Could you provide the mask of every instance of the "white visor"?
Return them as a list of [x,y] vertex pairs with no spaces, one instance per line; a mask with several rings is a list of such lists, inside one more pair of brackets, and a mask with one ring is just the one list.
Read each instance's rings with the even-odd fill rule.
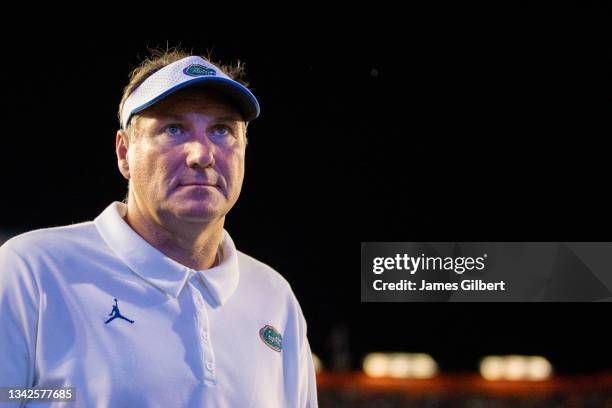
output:
[[139,86],[134,90],[124,103],[121,114],[121,127],[127,130],[131,117],[135,114],[151,106],[167,96],[183,88],[197,84],[220,92],[229,97],[240,111],[247,122],[255,119],[259,116],[260,110],[259,104],[255,96],[244,86],[238,82],[233,80],[217,67],[208,61],[198,56],[190,56],[165,66],[151,75]]

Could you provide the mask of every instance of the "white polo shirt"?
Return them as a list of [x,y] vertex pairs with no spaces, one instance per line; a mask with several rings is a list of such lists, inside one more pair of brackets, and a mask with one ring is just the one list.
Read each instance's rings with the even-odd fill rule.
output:
[[0,386],[20,387],[75,387],[76,402],[39,403],[35,406],[99,407],[317,407],[317,399],[314,369],[302,311],[287,281],[270,267],[238,251],[226,230],[223,236],[223,258],[219,266],[197,272],[167,257],[142,239],[124,220],[126,205],[115,201],[92,222],[39,230],[17,236],[0,247]]

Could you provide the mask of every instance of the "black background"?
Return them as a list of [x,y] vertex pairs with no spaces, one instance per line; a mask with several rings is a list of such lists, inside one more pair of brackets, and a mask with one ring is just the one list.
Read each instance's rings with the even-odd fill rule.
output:
[[63,40],[10,45],[3,63],[2,202],[0,228],[11,233],[93,219],[112,201],[123,199],[127,185],[117,169],[114,148],[118,104],[129,73],[152,47],[181,46],[200,54],[211,48],[216,58],[226,62],[240,59],[246,63],[250,85],[262,104],[262,116],[250,125],[246,180],[241,198],[225,223],[240,249],[272,265],[291,282],[308,321],[311,346],[328,367],[359,367],[364,354],[371,351],[429,351],[446,370],[475,370],[479,357],[489,353],[545,354],[560,372],[598,371],[611,368],[609,337],[610,307],[606,304],[360,304],[357,250],[361,241],[612,241],[609,146],[610,120],[609,47],[597,25],[589,22],[598,12],[580,8],[562,16],[525,10],[480,24],[468,20],[450,27],[439,21],[418,30],[363,30],[331,36],[247,36],[235,40],[216,35],[204,40],[146,40],[75,43]]

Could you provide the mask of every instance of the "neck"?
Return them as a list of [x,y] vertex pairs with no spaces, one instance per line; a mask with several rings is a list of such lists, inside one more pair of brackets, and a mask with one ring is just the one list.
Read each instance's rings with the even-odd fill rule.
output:
[[135,231],[146,241],[165,255],[183,265],[195,270],[201,270],[208,269],[215,265],[217,253],[222,240],[224,217],[209,223],[190,223],[177,221],[163,222],[163,220],[145,216],[137,207],[133,200],[129,200],[127,214],[125,219],[128,224]]

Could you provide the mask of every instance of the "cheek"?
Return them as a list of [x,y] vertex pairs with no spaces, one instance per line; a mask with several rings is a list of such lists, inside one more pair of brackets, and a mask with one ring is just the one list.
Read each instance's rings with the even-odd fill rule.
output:
[[231,182],[234,187],[240,188],[244,177],[244,161],[245,159],[243,151],[237,151],[227,157],[223,164],[224,164],[224,171],[228,179],[228,182]]
[[149,146],[138,146],[131,152],[130,161],[130,168],[133,183],[143,186],[147,185],[152,189],[159,190],[163,190],[169,183],[172,178],[173,170],[176,167],[170,152],[162,151]]

